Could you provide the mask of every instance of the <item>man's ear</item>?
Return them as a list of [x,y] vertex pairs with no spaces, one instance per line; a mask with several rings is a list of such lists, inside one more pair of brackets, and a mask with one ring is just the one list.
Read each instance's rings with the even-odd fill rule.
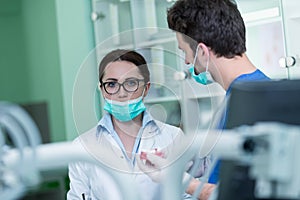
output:
[[199,43],[199,49],[201,53],[202,56],[209,57],[209,48],[203,43]]

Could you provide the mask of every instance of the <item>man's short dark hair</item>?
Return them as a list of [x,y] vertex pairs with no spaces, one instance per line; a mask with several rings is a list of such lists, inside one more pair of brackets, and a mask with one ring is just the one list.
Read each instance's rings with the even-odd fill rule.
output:
[[213,52],[219,57],[223,56],[227,58],[232,58],[237,55],[241,56],[246,50],[245,25],[240,13],[235,2],[231,0],[178,0],[167,12],[168,27],[177,32],[181,33],[185,41],[189,43],[192,49],[195,51],[197,44],[201,42],[210,47]]

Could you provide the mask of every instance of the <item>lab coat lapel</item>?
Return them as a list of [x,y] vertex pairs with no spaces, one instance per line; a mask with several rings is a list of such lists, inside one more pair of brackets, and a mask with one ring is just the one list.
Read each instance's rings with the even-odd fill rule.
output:
[[84,148],[98,161],[96,162],[100,162],[108,167],[118,170],[123,171],[127,171],[125,172],[131,171],[130,167],[127,162],[120,148],[116,145],[107,139],[104,135],[100,134],[99,138],[96,137],[95,132],[91,131],[86,133],[81,136],[80,137],[81,141],[84,146]]
[[[141,142],[139,150],[139,154],[141,150],[149,150],[154,149],[157,144],[157,134],[160,134],[159,127],[160,126],[155,126],[147,125],[143,130],[141,137]],[[156,121],[155,122],[157,125]]]

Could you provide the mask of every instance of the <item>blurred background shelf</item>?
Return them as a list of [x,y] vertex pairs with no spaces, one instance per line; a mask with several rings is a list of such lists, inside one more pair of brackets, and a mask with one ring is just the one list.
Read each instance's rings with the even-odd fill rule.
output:
[[[205,126],[211,114],[218,108],[217,104],[221,102],[226,92],[217,84],[213,84],[206,86],[202,86],[189,79],[182,81],[174,81],[173,74],[177,71],[181,71],[186,70],[184,59],[184,55],[178,49],[175,33],[168,29],[166,18],[166,10],[175,2],[164,0],[130,0],[120,1],[116,0],[112,1],[106,0],[92,0],[93,4],[93,13],[98,13],[99,17],[94,22],[95,38],[95,42],[99,47],[97,62],[100,62],[103,52],[107,52],[115,48],[125,48],[134,49],[141,53],[146,59],[150,70],[151,80],[151,88],[144,102],[149,106],[156,105],[152,112],[154,116],[161,116],[163,112],[167,115],[175,113],[170,104],[178,108],[174,110],[179,113],[180,123],[176,123],[185,131],[187,131]],[[247,54],[256,66],[270,77],[278,79],[287,78],[289,73],[289,69],[279,67],[278,59],[286,55],[285,48],[284,20],[286,14],[282,11],[286,8],[284,0],[265,0],[261,1],[245,0],[238,0],[237,4],[245,21],[246,27]],[[296,18],[300,15],[290,14]],[[201,122],[195,122],[194,119],[199,119]],[[161,120],[166,120],[166,116]],[[206,115],[209,117],[202,117]]]

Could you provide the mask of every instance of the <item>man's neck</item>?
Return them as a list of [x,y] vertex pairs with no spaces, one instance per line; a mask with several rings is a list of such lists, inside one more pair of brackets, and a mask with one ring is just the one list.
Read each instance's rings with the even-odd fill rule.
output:
[[253,72],[257,69],[250,61],[246,55],[246,54],[241,55],[243,56],[237,56],[231,59],[226,58],[222,57],[218,58],[214,58],[214,62],[213,60],[215,66],[214,70],[213,75],[216,81],[227,91],[231,83],[238,77],[244,74],[248,74]]

